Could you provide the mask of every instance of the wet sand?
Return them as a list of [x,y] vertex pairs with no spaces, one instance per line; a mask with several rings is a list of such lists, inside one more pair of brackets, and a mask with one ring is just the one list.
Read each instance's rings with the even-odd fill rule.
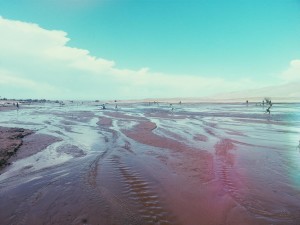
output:
[[173,113],[167,104],[156,106],[141,104],[119,104],[118,110],[108,106],[106,111],[92,104],[79,105],[71,104],[61,107],[49,104],[31,106],[16,113],[12,111],[1,112],[0,125],[34,130],[35,133],[25,137],[16,157],[0,174],[0,224],[75,224],[132,225],[163,224],[194,225],[287,224],[300,225],[300,156],[298,146],[300,135],[300,105],[281,105],[271,116],[265,115],[262,108],[257,107],[247,108],[237,104],[209,104],[175,105]]
[[10,105],[4,106],[0,105],[0,112],[3,111],[17,110],[17,107],[12,105]]

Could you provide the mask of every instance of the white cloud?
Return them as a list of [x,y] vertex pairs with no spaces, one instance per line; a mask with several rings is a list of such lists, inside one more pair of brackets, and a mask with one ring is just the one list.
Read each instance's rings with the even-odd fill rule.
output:
[[282,73],[282,78],[287,81],[300,81],[300,60],[298,59],[296,59],[291,61],[288,69]]
[[139,70],[121,69],[117,67],[114,61],[92,56],[87,50],[67,46],[69,39],[66,32],[54,30],[46,30],[35,24],[7,19],[0,17],[0,95],[11,95],[9,97],[39,98],[42,96],[46,98],[90,99],[107,98],[111,99],[130,98],[165,97],[195,97],[213,94],[221,92],[242,90],[246,88],[255,87],[256,83],[248,79],[242,79],[234,81],[228,81],[218,77],[210,78],[198,76],[165,74],[151,71],[146,67]]
[[[18,91],[22,91],[24,93],[28,92],[32,92],[36,98],[47,98],[47,93],[56,92],[58,95],[61,91],[61,90],[54,87],[45,83],[41,83],[41,82],[38,83],[32,80],[22,78],[10,71],[5,71],[7,70],[0,69],[0,84],[1,90],[0,92],[3,97],[3,93],[2,91],[12,96]],[[26,98],[29,96],[24,95],[24,96],[19,93],[19,96],[22,97]]]

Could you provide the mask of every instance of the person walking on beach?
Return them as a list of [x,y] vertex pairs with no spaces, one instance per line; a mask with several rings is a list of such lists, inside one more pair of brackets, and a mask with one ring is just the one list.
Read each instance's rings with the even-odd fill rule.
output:
[[17,109],[19,109],[19,106],[18,101],[16,105]]
[[269,113],[270,116],[270,109],[272,106],[272,104],[270,100],[269,107],[267,108],[265,113]]

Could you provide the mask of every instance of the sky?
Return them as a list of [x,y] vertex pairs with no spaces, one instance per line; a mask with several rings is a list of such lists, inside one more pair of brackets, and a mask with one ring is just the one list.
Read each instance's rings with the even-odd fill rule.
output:
[[293,96],[300,95],[298,90],[290,90],[291,83],[300,82],[300,0],[231,0],[226,1],[220,0],[0,0],[0,96],[12,98],[82,99],[123,99],[201,97],[258,88],[284,86],[287,90],[279,93]]

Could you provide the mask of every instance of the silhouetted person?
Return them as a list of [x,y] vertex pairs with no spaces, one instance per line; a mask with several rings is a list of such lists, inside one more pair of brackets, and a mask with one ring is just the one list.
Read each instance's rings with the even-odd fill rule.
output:
[[272,103],[270,101],[269,107],[266,109],[266,113],[269,113],[270,116],[270,108],[272,107]]
[[19,105],[17,101],[16,107],[17,105],[18,110],[19,109]]
[[103,110],[106,109],[105,104],[102,104],[102,108]]
[[248,106],[248,102],[249,103],[247,99],[246,101],[246,105]]

